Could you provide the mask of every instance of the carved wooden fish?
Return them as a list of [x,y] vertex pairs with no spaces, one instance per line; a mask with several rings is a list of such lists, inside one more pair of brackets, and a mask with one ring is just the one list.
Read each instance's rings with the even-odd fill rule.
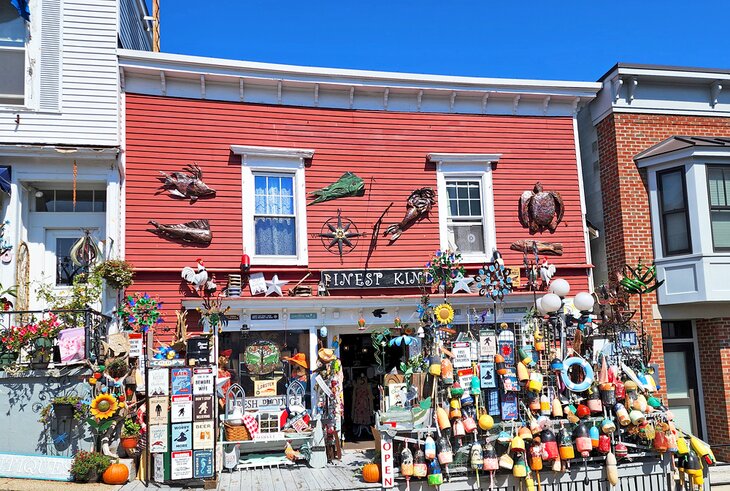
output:
[[167,191],[171,196],[188,199],[193,202],[200,198],[214,198],[217,192],[202,181],[202,171],[196,162],[183,168],[183,172],[175,172],[168,174],[160,171],[161,177],[157,177],[162,183],[158,189],[157,194]]
[[156,228],[146,230],[150,232],[166,238],[190,243],[207,245],[211,243],[212,239],[212,235],[209,224],[208,219],[200,219],[178,224],[161,224],[151,219],[148,223]]
[[539,254],[562,256],[563,254],[563,247],[562,243],[554,243],[529,240],[519,240],[514,242],[510,245],[510,249],[517,251],[531,253],[535,248]]

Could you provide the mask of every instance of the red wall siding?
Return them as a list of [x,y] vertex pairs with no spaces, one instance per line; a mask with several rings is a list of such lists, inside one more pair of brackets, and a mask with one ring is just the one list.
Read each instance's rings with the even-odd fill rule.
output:
[[[344,171],[354,171],[366,182],[366,196],[320,203],[307,208],[308,233],[318,233],[324,221],[336,214],[337,207],[363,231],[368,231],[390,201],[394,202],[381,227],[399,221],[405,213],[405,200],[413,189],[424,186],[436,187],[435,166],[425,160],[429,152],[503,153],[493,176],[498,247],[509,264],[521,264],[521,254],[509,250],[510,242],[530,236],[517,220],[517,199],[538,180],[562,194],[566,207],[565,218],[555,235],[544,234],[541,239],[565,244],[565,256],[553,260],[558,265],[586,263],[572,118],[528,117],[379,112],[272,106],[180,99],[128,94],[126,112],[126,192],[126,257],[139,269],[179,271],[184,265],[192,265],[195,257],[204,257],[209,268],[234,270],[238,265],[242,248],[241,187],[240,157],[231,154],[230,144],[311,148],[316,150],[311,166],[306,169],[307,192],[318,189],[336,180]],[[421,267],[438,245],[438,204],[427,219],[412,227],[392,246],[382,237],[368,264],[373,268]],[[158,171],[174,172],[196,160],[204,171],[204,181],[217,190],[217,198],[192,204],[154,193],[158,185]],[[214,239],[208,248],[184,246],[159,238],[145,231],[149,218],[164,223],[178,223],[197,218],[209,218]],[[309,242],[309,268],[363,268],[368,250],[369,237],[340,264],[338,257],[325,251],[317,237]]]

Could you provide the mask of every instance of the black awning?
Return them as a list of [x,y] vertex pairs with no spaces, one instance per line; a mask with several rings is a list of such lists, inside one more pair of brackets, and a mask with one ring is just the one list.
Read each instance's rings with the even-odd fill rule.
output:
[[0,190],[10,195],[11,193],[11,166],[0,166]]

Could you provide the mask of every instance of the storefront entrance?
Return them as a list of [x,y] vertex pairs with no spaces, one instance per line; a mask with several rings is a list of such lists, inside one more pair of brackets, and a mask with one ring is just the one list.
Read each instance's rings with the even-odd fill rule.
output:
[[346,334],[341,336],[340,345],[340,356],[344,373],[345,386],[344,393],[344,413],[343,430],[346,442],[357,442],[374,440],[371,428],[374,424],[374,415],[380,406],[380,395],[377,387],[382,383],[383,375],[401,362],[403,358],[403,349],[396,347],[386,347],[385,360],[385,372],[381,371],[377,364],[370,334]]

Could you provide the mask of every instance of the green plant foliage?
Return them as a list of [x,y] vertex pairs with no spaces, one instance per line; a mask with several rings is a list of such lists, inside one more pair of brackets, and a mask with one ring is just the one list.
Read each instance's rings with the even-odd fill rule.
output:
[[131,419],[126,419],[123,424],[122,432],[121,436],[125,438],[130,437],[136,437],[140,435],[141,429],[141,425],[137,423]]
[[81,482],[88,482],[94,477],[98,477],[111,465],[112,461],[110,457],[98,452],[93,452],[79,451],[74,457],[70,471],[75,480]]
[[133,267],[129,262],[122,260],[112,260],[103,261],[94,268],[93,273],[106,281],[109,286],[117,290],[123,290],[132,285],[134,276]]
[[388,341],[391,334],[390,329],[386,327],[379,330],[374,330],[371,334],[371,339],[374,350],[374,354],[376,362],[383,372],[385,368],[385,352]]
[[78,422],[83,422],[89,415],[89,407],[85,404],[83,402],[81,398],[75,395],[66,395],[53,398],[50,403],[43,407],[40,413],[40,417],[38,421],[44,424],[49,424],[54,417],[53,410],[53,404],[67,404],[73,406],[73,418]]

